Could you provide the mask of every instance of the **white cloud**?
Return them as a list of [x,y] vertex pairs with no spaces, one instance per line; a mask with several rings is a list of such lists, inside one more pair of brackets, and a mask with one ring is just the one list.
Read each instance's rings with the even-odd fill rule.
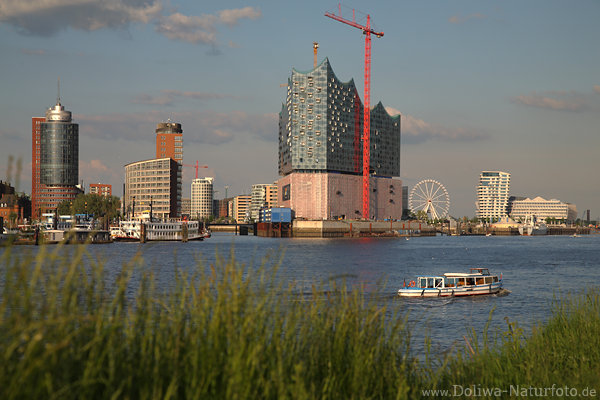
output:
[[240,19],[256,19],[262,16],[261,11],[252,7],[245,7],[238,9],[223,10],[218,13],[220,22],[229,26],[233,26],[237,24]]
[[577,111],[581,111],[587,108],[586,102],[582,96],[575,93],[555,92],[549,92],[545,94],[538,94],[534,92],[533,94],[514,97],[511,101],[516,104],[529,106],[546,109],[564,111],[569,111],[573,112]]
[[[68,28],[86,31],[92,31],[105,28],[127,28],[131,23],[154,24],[155,30],[172,40],[179,40],[196,44],[205,44],[213,46],[211,54],[218,54],[218,25],[225,25],[231,28],[244,19],[256,20],[262,16],[261,10],[253,7],[221,10],[213,14],[203,14],[199,16],[190,16],[177,12],[167,16],[163,14],[164,5],[168,4],[168,0],[0,0],[0,23],[6,23],[13,26],[22,34],[42,36],[51,36]],[[229,42],[229,47],[234,47],[233,42]]]
[[238,9],[222,10],[215,15],[211,14],[204,14],[200,16],[187,16],[180,13],[175,13],[169,16],[160,18],[156,25],[156,31],[164,35],[172,40],[180,40],[192,43],[200,43],[212,45],[217,45],[217,25],[222,24],[232,27],[236,25],[240,19],[256,19],[262,16],[261,11],[250,6]]
[[479,140],[487,138],[482,134],[471,129],[459,128],[447,128],[439,125],[433,124],[407,114],[403,114],[398,110],[391,107],[386,107],[386,111],[391,115],[395,115],[402,114],[401,123],[401,130],[402,142],[406,144],[412,144],[421,143],[429,141],[458,141]]
[[156,25],[156,31],[164,35],[171,40],[181,40],[187,42],[193,43],[216,44],[216,30],[215,25],[217,21],[217,17],[213,15],[191,16],[187,16],[179,13],[175,13],[167,17],[160,18]]
[[22,33],[32,35],[48,36],[53,35],[66,28],[88,31],[92,31],[104,28],[120,28],[136,22],[148,23],[160,14],[163,6],[161,0],[38,0],[0,0],[0,22],[5,22],[15,27]]

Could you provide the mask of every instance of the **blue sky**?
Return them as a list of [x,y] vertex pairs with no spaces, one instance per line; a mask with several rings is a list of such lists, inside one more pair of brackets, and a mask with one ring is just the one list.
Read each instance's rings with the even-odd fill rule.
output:
[[[0,160],[7,166],[9,155],[23,162],[19,190],[30,191],[31,151],[31,119],[55,104],[57,77],[61,79],[61,101],[80,125],[80,180],[113,184],[115,193],[120,196],[125,164],[154,157],[155,125],[170,118],[184,125],[184,163],[209,165],[199,173],[214,176],[218,198],[233,194],[249,193],[251,184],[277,180],[277,115],[285,96],[285,84],[292,68],[307,70],[313,66],[312,41],[319,42],[319,61],[328,56],[336,75],[344,81],[353,78],[362,93],[363,84],[364,39],[360,31],[325,17],[324,12],[337,10],[336,1],[225,1],[217,2],[170,0],[0,0]],[[371,103],[381,101],[390,111],[403,114],[401,177],[409,187],[428,177],[444,183],[451,197],[451,216],[474,216],[477,179],[481,170],[502,170],[512,173],[511,194],[558,199],[576,204],[580,215],[589,208],[593,217],[600,215],[600,179],[595,175],[600,168],[600,4],[597,0],[559,1],[546,0],[512,1],[375,1],[368,2],[342,1],[342,13],[356,9],[371,15],[373,26],[386,35],[373,39]],[[184,195],[188,194],[194,168],[184,168]]]

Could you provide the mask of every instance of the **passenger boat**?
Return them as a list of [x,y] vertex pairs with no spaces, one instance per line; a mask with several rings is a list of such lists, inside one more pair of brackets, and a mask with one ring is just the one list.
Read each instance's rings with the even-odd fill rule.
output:
[[120,221],[118,226],[111,227],[111,236],[114,241],[141,241],[142,235],[146,241],[171,241],[202,240],[210,236],[209,232],[203,229],[199,221],[186,221],[178,219],[162,220],[154,220],[143,214],[141,218],[133,220],[128,220]]
[[485,295],[498,293],[502,288],[503,282],[501,273],[500,276],[490,274],[488,268],[471,268],[469,273],[446,273],[442,276],[421,276],[407,284],[405,281],[403,288],[398,290],[399,296],[406,297],[440,297],[463,296]]

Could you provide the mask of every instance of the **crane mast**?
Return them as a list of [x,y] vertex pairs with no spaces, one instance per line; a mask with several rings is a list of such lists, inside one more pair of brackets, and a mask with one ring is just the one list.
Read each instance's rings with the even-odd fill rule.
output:
[[370,207],[369,203],[370,193],[369,185],[370,171],[370,80],[371,58],[371,33],[377,37],[383,37],[384,33],[373,30],[370,25],[370,15],[367,15],[367,22],[364,26],[356,22],[354,8],[353,13],[352,20],[347,19],[342,16],[341,7],[341,2],[338,6],[339,15],[328,12],[325,13],[325,16],[353,27],[361,30],[365,36],[365,53],[364,76],[364,95],[363,140],[363,166],[362,171],[363,175],[362,198],[363,218],[370,219]]

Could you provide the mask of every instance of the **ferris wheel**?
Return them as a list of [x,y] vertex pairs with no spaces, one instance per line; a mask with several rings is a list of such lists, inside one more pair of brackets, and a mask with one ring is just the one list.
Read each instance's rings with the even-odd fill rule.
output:
[[438,181],[431,179],[425,179],[416,184],[411,191],[409,197],[409,207],[413,213],[417,213],[419,211],[424,211],[427,215],[432,220],[445,218],[448,214],[450,203],[448,192],[444,186]]

